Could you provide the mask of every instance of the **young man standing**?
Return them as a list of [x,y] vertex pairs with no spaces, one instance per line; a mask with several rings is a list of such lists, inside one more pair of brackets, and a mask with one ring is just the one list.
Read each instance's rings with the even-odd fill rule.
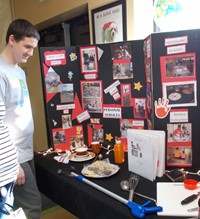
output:
[[17,19],[12,22],[8,28],[6,38],[6,44],[0,55],[0,99],[2,99],[6,108],[5,124],[9,127],[10,132],[15,145],[17,147],[20,167],[16,182],[14,189],[15,207],[22,207],[29,219],[40,219],[41,203],[41,198],[37,186],[34,174],[33,151],[33,137],[34,127],[29,94],[26,81],[25,73],[22,68],[19,67],[18,63],[26,63],[29,57],[33,55],[33,50],[37,47],[40,37],[38,32],[35,28],[29,21],[22,19]]

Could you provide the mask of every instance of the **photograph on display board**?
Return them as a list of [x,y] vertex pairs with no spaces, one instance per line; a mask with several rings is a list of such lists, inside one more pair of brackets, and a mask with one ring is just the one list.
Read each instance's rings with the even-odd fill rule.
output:
[[46,92],[49,93],[55,93],[59,92],[60,78],[60,76],[56,73],[52,67],[51,66],[48,70],[48,71],[45,77]]
[[60,97],[61,103],[67,103],[74,102],[74,91],[73,84],[71,83],[69,84],[60,84]]
[[179,123],[177,124],[167,124],[168,138],[168,143],[173,143],[173,141],[176,145],[176,142],[190,142],[191,145],[192,137],[192,130],[191,123]]
[[195,53],[187,53],[189,54],[184,54],[168,56],[160,57],[161,67],[162,81],[164,82],[181,81],[196,80],[196,57]]
[[82,134],[73,136],[68,137],[70,138],[70,149],[73,150],[84,146],[84,139]]
[[104,130],[101,128],[93,128],[92,131],[92,141],[94,141],[103,142],[104,140]]
[[81,87],[82,101],[82,105],[84,110],[88,110],[89,113],[101,113],[102,111],[102,82],[100,81],[81,81]]
[[128,79],[133,78],[133,67],[131,51],[131,44],[129,43],[119,43],[115,44],[112,44],[111,47],[112,56],[113,66],[113,79]]
[[167,149],[167,166],[191,166],[192,164],[192,147],[190,146],[168,146]]
[[97,61],[98,63],[97,55],[96,46],[89,46],[87,47],[80,47],[80,56],[81,68],[81,72],[84,73],[97,73],[98,71],[98,65]]
[[66,144],[66,141],[65,134],[64,130],[60,130],[62,131],[57,131],[53,132],[53,139],[54,145]]
[[134,98],[134,118],[146,118],[147,114],[146,113],[146,98]]
[[127,107],[131,106],[131,84],[123,84],[119,85],[121,86],[121,94],[122,98],[121,99],[121,105],[125,107]]
[[69,114],[67,115],[62,115],[62,128],[64,129],[68,129],[72,127],[71,115]]
[[169,100],[169,104],[167,104],[171,107],[184,106],[196,106],[197,104],[197,99],[196,95],[197,95],[196,85],[196,81],[186,81],[182,82],[179,82],[163,83],[163,97]]
[[121,138],[127,138],[127,131],[128,129],[132,129],[133,127],[132,121],[134,120],[131,119],[120,119],[120,126]]

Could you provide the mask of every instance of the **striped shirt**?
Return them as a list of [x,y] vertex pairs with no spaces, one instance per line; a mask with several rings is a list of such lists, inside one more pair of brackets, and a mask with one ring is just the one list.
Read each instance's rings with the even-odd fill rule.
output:
[[10,135],[8,127],[4,125],[3,119],[5,118],[6,110],[4,104],[2,100],[0,100],[0,187],[1,187],[7,184],[16,180],[18,174],[19,168],[18,159],[18,155],[17,150],[12,141]]

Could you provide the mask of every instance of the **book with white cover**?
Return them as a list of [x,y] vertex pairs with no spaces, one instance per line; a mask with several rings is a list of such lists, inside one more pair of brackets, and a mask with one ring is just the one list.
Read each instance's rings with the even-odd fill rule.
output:
[[128,152],[128,165],[129,171],[133,172],[148,179],[152,181],[156,178],[156,176],[161,177],[162,177],[165,171],[165,133],[164,131],[156,130],[148,130],[134,129],[131,129],[127,130]]

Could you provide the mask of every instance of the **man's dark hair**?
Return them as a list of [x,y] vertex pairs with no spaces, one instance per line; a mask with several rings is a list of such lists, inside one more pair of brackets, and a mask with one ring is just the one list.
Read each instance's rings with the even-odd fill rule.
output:
[[37,30],[33,25],[33,24],[28,21],[24,19],[17,19],[12,22],[11,23],[8,28],[6,38],[6,43],[8,43],[10,34],[11,35],[14,35],[15,40],[18,41],[23,40],[25,36],[26,37],[31,37],[35,38],[39,41],[40,40],[40,36],[38,31]]

